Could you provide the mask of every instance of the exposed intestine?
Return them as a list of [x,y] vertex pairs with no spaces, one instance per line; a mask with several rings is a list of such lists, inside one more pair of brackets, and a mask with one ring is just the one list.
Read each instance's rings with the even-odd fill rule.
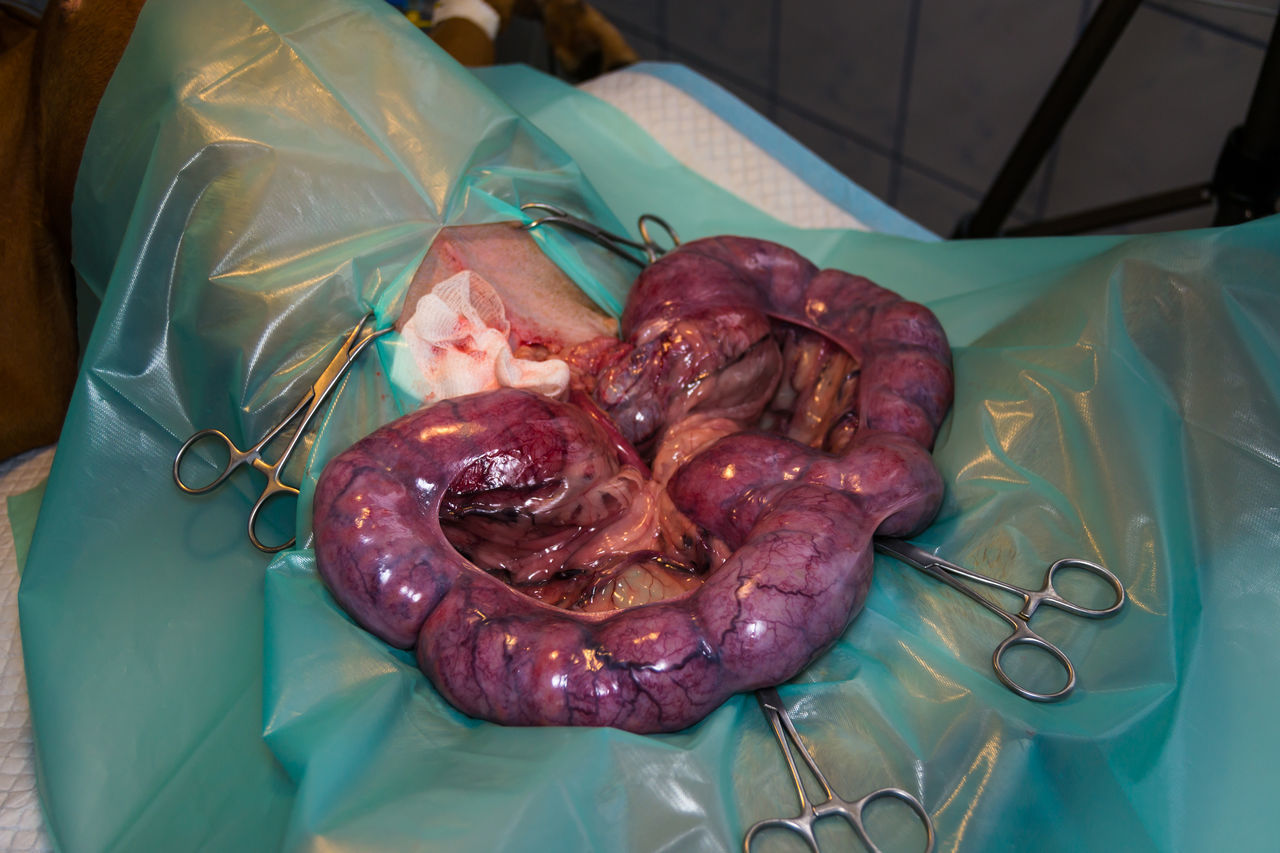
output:
[[560,352],[575,374],[566,400],[508,388],[443,401],[386,425],[331,461],[319,481],[314,501],[317,567],[335,597],[357,622],[392,645],[415,649],[420,667],[443,694],[462,711],[497,723],[530,725],[610,725],[641,732],[678,730],[697,721],[733,693],[789,679],[835,640],[860,608],[870,586],[873,535],[910,536],[933,520],[944,488],[928,452],[951,401],[952,378],[946,338],[931,312],[855,275],[817,268],[787,248],[750,238],[722,237],[687,244],[644,270],[623,313],[623,339],[595,336]]

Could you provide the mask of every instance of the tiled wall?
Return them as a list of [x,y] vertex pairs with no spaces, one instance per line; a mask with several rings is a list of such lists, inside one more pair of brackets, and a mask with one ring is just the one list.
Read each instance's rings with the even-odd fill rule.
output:
[[[632,0],[593,0],[645,58],[681,62],[723,85],[855,181],[926,226],[944,234],[977,205],[1099,0]],[[1274,21],[1275,0],[1247,0],[1274,13],[1264,15],[1194,0],[1149,0],[1142,5],[1060,139],[1060,143],[1019,204],[1012,223],[1063,214],[1208,180],[1227,132],[1242,121]],[[1208,225],[1210,207],[1136,225],[1138,231]]]

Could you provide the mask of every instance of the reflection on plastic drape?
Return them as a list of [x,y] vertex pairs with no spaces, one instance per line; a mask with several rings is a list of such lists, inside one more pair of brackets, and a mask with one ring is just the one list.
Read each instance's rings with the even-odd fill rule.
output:
[[[1156,237],[933,244],[859,233],[790,230],[684,171],[611,108],[528,70],[489,71],[486,87],[442,56],[382,3],[154,2],[147,7],[94,126],[76,194],[76,264],[102,306],[45,499],[20,597],[43,799],[61,849],[544,849],[734,850],[747,823],[795,808],[784,764],[753,699],[738,697],[686,732],[653,738],[610,730],[508,729],[465,718],[439,699],[408,659],[353,626],[324,592],[305,547],[267,562],[243,537],[252,479],[203,499],[178,496],[169,477],[174,451],[194,428],[220,426],[239,442],[274,422],[308,386],[336,340],[369,309],[392,317],[416,264],[440,225],[511,219],[520,200],[560,202],[615,229],[645,210],[667,216],[685,238],[727,231],[770,237],[930,304],[956,344],[957,404],[935,452],[950,489],[940,520],[919,540],[979,570],[1031,586],[1053,558],[1070,555],[1101,561],[1123,578],[1132,603],[1119,618],[1096,623],[1045,616],[1039,627],[1068,650],[1081,672],[1078,693],[1058,706],[1031,705],[1000,687],[989,664],[1003,627],[954,593],[882,557],[867,608],[833,649],[782,691],[819,761],[845,796],[892,784],[917,792],[935,817],[941,850],[1256,849],[1280,743],[1269,717],[1280,696],[1280,584],[1267,561],[1280,531],[1280,223]],[[376,344],[341,385],[309,451],[296,522],[306,543],[309,489],[324,460],[402,410]],[[543,235],[548,252],[606,308],[621,304],[627,271],[561,236]]]

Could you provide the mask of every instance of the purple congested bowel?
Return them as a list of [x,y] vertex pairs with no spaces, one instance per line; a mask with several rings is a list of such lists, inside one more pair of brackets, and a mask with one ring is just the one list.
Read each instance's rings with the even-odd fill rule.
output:
[[636,732],[675,731],[695,723],[733,694],[789,679],[834,642],[861,608],[870,586],[874,535],[910,536],[931,523],[944,489],[929,452],[954,393],[950,353],[941,325],[927,309],[848,272],[821,270],[784,246],[756,239],[721,236],[685,244],[646,269],[635,284],[622,319],[622,339],[598,337],[553,354],[569,363],[574,379],[563,400],[514,389],[491,390],[439,402],[382,427],[333,459],[320,477],[313,506],[317,568],[339,604],[365,629],[399,648],[413,648],[422,671],[451,703],[467,714],[502,724],[612,726]]

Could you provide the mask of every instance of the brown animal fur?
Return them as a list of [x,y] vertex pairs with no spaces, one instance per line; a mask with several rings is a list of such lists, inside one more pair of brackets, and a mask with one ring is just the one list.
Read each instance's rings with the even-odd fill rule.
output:
[[71,201],[77,170],[94,112],[131,32],[142,0],[54,2],[36,28],[9,16],[5,49],[0,56],[0,186],[5,187],[5,203],[0,206],[0,270],[4,271],[4,308],[0,316],[0,459],[56,440],[74,382],[78,354],[73,276],[70,264]]
[[[638,56],[612,24],[596,9],[582,0],[485,0],[499,14],[500,28],[504,28],[514,15],[543,23],[544,34],[556,60],[567,76],[581,81],[638,61]],[[494,56],[493,43],[477,25],[465,19],[449,19],[431,29],[431,38],[464,65],[475,66],[492,64]]]

